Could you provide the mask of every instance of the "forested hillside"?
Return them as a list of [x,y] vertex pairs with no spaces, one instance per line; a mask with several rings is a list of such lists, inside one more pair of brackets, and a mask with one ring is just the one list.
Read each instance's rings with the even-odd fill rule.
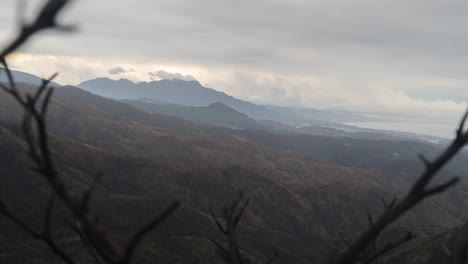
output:
[[[99,173],[103,175],[92,201],[92,208],[98,209],[104,223],[112,229],[114,235],[121,239],[155,215],[171,202],[177,200],[182,201],[182,207],[160,228],[152,233],[140,248],[137,263],[166,263],[171,262],[216,263],[219,259],[209,239],[221,238],[209,214],[209,205],[219,209],[236,197],[239,191],[244,191],[252,200],[240,227],[242,249],[254,260],[261,260],[272,254],[275,248],[279,251],[278,263],[313,263],[346,246],[338,234],[343,234],[351,239],[368,226],[366,222],[367,207],[374,215],[382,211],[380,199],[402,194],[411,184],[423,167],[415,157],[421,152],[433,156],[441,151],[438,147],[419,143],[395,141],[373,141],[350,139],[337,139],[304,135],[284,135],[263,131],[217,128],[192,123],[173,117],[146,113],[120,102],[100,97],[71,86],[58,87],[52,100],[47,122],[52,138],[52,151],[61,175],[65,177],[67,185],[78,193],[82,192]],[[24,139],[18,128],[21,116],[18,105],[6,94],[0,94],[0,146],[8,155],[1,155],[1,198],[32,224],[40,225],[48,189],[43,180],[29,170],[30,161],[26,155]],[[461,184],[445,194],[435,197],[408,214],[388,231],[387,239],[397,237],[410,229],[422,234],[429,234],[462,224],[467,217],[466,197],[468,186]],[[0,262],[19,262],[27,256],[39,263],[49,263],[55,258],[45,255],[37,243],[2,217],[2,228]],[[76,239],[65,227],[63,219],[56,218],[54,222],[54,234],[73,255],[86,262],[86,255]],[[464,163],[455,161],[437,180],[456,174],[463,175],[468,171]],[[32,90],[32,86],[21,84],[22,91]],[[26,245],[18,250],[18,243]]]

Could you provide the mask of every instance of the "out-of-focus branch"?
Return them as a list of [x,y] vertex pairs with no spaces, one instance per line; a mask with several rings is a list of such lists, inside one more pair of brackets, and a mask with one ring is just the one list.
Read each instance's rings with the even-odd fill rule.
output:
[[340,264],[345,264],[356,263],[360,255],[381,232],[403,215],[425,199],[429,197],[443,192],[455,185],[459,180],[458,176],[443,183],[430,187],[429,186],[434,177],[468,142],[468,133],[465,129],[464,125],[468,116],[468,110],[464,115],[456,132],[456,137],[441,155],[432,162],[421,156],[425,166],[425,170],[409,190],[408,194],[399,201],[395,199],[388,204],[384,201],[385,210],[383,214],[364,232],[358,237],[356,241],[351,244],[351,247],[342,254],[335,260],[331,263]]
[[[369,244],[365,249],[360,252],[357,258],[357,262],[367,264],[376,263],[376,264],[380,263],[381,257],[388,252],[415,238],[416,237],[413,233],[409,232],[404,237],[397,241],[389,242],[382,247],[378,245],[379,236],[376,236]],[[392,209],[393,206],[396,201],[394,198],[388,205],[383,199],[382,201],[384,205],[384,213]],[[368,209],[367,212],[367,216],[370,229],[375,223],[372,215]],[[347,240],[343,234],[339,233],[340,237],[347,246],[348,249],[352,248],[353,244]]]
[[[238,241],[237,227],[250,201],[250,197],[244,200],[244,194],[241,192],[236,200],[229,206],[222,209],[223,213],[222,220],[224,221],[220,221],[210,206],[210,213],[218,229],[225,237],[226,246],[211,238],[211,242],[217,247],[219,255],[227,262],[231,264],[247,264],[251,262],[243,255],[239,246]],[[279,253],[276,249],[274,253],[265,263],[269,264],[273,263]]]
[[[92,183],[90,187],[85,193],[82,200],[78,200],[76,196],[68,190],[57,171],[52,158],[46,124],[46,115],[54,89],[47,86],[51,80],[55,78],[57,74],[43,81],[34,94],[21,94],[17,87],[12,73],[6,61],[6,57],[20,47],[36,34],[46,29],[65,29],[56,22],[58,14],[73,0],[47,0],[32,24],[22,25],[20,33],[6,48],[0,51],[0,62],[4,67],[8,82],[0,85],[2,89],[13,97],[21,106],[24,112],[22,126],[29,155],[35,165],[34,170],[45,178],[52,188],[53,195],[60,199],[73,214],[74,222],[71,226],[80,236],[90,252],[95,258],[97,262],[116,263],[122,264],[130,262],[134,250],[140,241],[142,237],[169,217],[179,205],[177,201],[147,225],[138,230],[131,238],[126,247],[120,246],[109,237],[106,230],[96,221],[97,218],[89,210],[89,201],[97,182]],[[38,234],[10,212],[4,204],[0,202],[0,211],[15,223],[36,238],[43,241],[59,256],[67,263],[74,263],[67,254],[57,247],[50,235],[50,219],[52,215],[53,199],[47,207],[43,233]]]
[[74,229],[78,231],[81,237],[85,238],[83,242],[92,247],[99,257],[99,258],[108,263],[129,263],[133,254],[133,252],[141,238],[151,230],[169,217],[179,205],[178,201],[172,205],[150,223],[139,230],[131,238],[129,244],[125,248],[117,244],[107,235],[107,231],[99,224],[95,221],[96,217],[90,212],[88,206],[90,198],[97,182],[93,182],[80,201],[67,189],[55,168],[51,155],[45,121],[47,111],[53,91],[53,89],[46,86],[52,79],[43,81],[42,85],[38,89],[35,94],[27,94],[23,97],[19,92],[6,62],[4,61],[5,70],[10,81],[8,86],[0,84],[1,87],[15,99],[23,107],[24,113],[22,128],[25,136],[29,155],[34,162],[36,166],[34,170],[45,177],[57,195],[72,212],[75,218]]
[[409,232],[406,236],[397,241],[388,243],[388,244],[379,250],[374,253],[373,255],[369,256],[364,260],[364,264],[370,264],[377,260],[382,256],[405,243],[415,238],[415,235]]
[[133,255],[134,251],[136,247],[144,236],[157,226],[164,222],[169,216],[173,214],[176,209],[181,205],[179,201],[173,203],[162,213],[156,217],[149,223],[134,234],[130,240],[125,250],[124,257],[121,263],[129,263]]
[[218,251],[221,257],[229,263],[234,264],[240,264],[249,263],[248,259],[243,256],[238,244],[237,237],[237,227],[241,218],[245,211],[250,201],[249,198],[244,201],[242,206],[240,206],[241,202],[245,199],[242,192],[237,199],[233,202],[231,206],[223,208],[223,223],[217,218],[212,208],[210,206],[210,212],[213,219],[220,232],[224,234],[227,242],[227,246],[225,247],[215,240],[211,240],[214,245],[218,248]]
[[67,263],[75,263],[63,250],[59,248],[57,244],[53,240],[51,232],[51,226],[53,205],[55,198],[53,194],[48,203],[42,231],[39,233],[35,231],[25,223],[17,217],[0,201],[0,213],[6,216],[13,222],[24,230],[32,236],[38,240],[43,241],[54,253],[56,255],[60,258]]
[[0,59],[3,60],[11,53],[19,48],[25,43],[33,36],[39,32],[48,29],[57,29],[64,28],[64,26],[57,24],[57,17],[61,12],[72,0],[48,0],[44,5],[33,22],[30,24],[24,24],[20,25],[21,29],[19,33],[15,39],[4,49],[0,53]]

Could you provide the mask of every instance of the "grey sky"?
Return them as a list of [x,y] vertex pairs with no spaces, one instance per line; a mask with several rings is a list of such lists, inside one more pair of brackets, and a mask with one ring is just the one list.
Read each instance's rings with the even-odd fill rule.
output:
[[[344,0],[340,1],[328,0],[248,0],[174,0],[168,1],[146,0],[77,0],[67,13],[63,22],[77,24],[80,29],[77,33],[68,35],[49,34],[38,39],[24,50],[24,54],[11,62],[18,68],[45,75],[43,64],[62,73],[61,82],[76,83],[84,79],[107,75],[113,67],[132,68],[136,71],[112,76],[136,80],[149,80],[148,72],[164,71],[168,73],[191,75],[204,84],[242,98],[264,103],[291,104],[322,108],[336,108],[363,111],[407,113],[418,115],[457,115],[462,111],[468,98],[468,2],[451,0],[379,0]],[[0,4],[0,34],[5,37],[14,25],[14,9],[16,0],[2,0]],[[38,5],[39,0],[29,0],[30,6]]]

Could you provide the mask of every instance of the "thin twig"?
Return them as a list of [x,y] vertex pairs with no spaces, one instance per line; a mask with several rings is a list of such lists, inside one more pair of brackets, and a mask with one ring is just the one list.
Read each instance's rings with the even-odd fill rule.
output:
[[[58,74],[54,74],[48,79],[44,80],[34,94],[26,94],[25,98],[19,92],[13,75],[6,61],[6,57],[19,48],[31,38],[41,31],[48,29],[66,29],[61,25],[57,24],[57,17],[72,0],[47,0],[32,24],[21,24],[21,31],[13,41],[4,49],[0,51],[0,63],[4,66],[4,70],[7,76],[8,85],[0,84],[1,88],[11,95],[22,107],[24,111],[22,127],[28,149],[28,153],[35,164],[34,170],[46,178],[51,187],[55,197],[59,198],[72,213],[75,218],[74,230],[83,238],[86,246],[92,247],[92,252],[99,256],[95,259],[111,263],[129,263],[134,249],[143,236],[166,219],[178,207],[179,203],[175,203],[149,224],[141,228],[131,237],[130,242],[125,250],[110,239],[103,227],[96,222],[94,217],[88,211],[88,203],[93,192],[95,183],[91,185],[80,202],[67,188],[56,169],[52,159],[45,119],[54,89],[47,86]],[[66,262],[73,263],[71,259],[55,245],[50,236],[50,228],[53,200],[51,200],[47,209],[43,234],[38,234],[13,215],[4,205],[0,203],[1,211],[14,222],[33,236],[46,242],[52,250]]]
[[438,172],[465,146],[468,141],[468,133],[464,127],[468,114],[468,110],[464,115],[456,132],[456,137],[441,155],[437,159],[432,162],[427,161],[423,158],[426,167],[425,170],[413,185],[406,196],[400,200],[388,204],[384,202],[385,210],[383,214],[376,220],[374,224],[361,234],[348,250],[338,257],[339,258],[333,262],[337,264],[344,264],[355,263],[359,256],[380,233],[408,211],[424,200],[429,197],[443,192],[455,185],[459,180],[458,176],[443,183],[430,188],[428,186],[431,181]]

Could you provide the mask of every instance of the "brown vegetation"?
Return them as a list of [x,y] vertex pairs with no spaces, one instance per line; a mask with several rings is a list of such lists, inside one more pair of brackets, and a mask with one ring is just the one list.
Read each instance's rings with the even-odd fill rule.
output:
[[[157,226],[180,233],[195,232],[208,234],[214,231],[209,225],[208,205],[214,201],[222,205],[230,199],[226,193],[243,189],[257,203],[246,213],[247,202],[238,209],[239,199],[232,206],[224,208],[223,223],[212,213],[218,228],[227,240],[227,246],[220,244],[217,239],[212,239],[226,261],[231,263],[262,262],[261,255],[275,248],[286,254],[285,262],[324,261],[316,257],[331,249],[324,238],[326,233],[344,231],[350,232],[356,221],[367,215],[368,227],[351,242],[341,235],[348,247],[329,263],[372,263],[414,237],[412,232],[406,233],[404,221],[411,221],[411,213],[417,205],[431,196],[444,192],[458,182],[458,177],[438,182],[433,178],[458,153],[468,140],[464,125],[467,115],[463,117],[453,143],[432,162],[421,157],[426,169],[401,199],[383,200],[383,213],[375,220],[372,213],[378,209],[366,211],[355,209],[364,204],[378,208],[376,200],[398,190],[387,187],[388,178],[384,177],[382,172],[374,169],[359,169],[317,163],[299,154],[270,149],[239,138],[239,134],[220,129],[208,135],[205,127],[192,125],[177,119],[146,114],[123,104],[91,95],[71,87],[61,87],[54,108],[48,111],[53,91],[48,85],[53,76],[36,89],[16,83],[6,61],[7,56],[21,46],[31,37],[45,29],[57,28],[56,17],[69,1],[65,0],[48,0],[32,25],[24,25],[19,35],[0,54],[9,82],[1,86],[11,97],[1,97],[5,112],[12,98],[20,107],[1,117],[3,126],[11,126],[22,110],[22,137],[9,128],[2,127],[3,146],[14,152],[20,149],[25,150],[32,161],[34,171],[48,182],[50,193],[39,232],[29,224],[16,201],[13,206],[0,205],[3,214],[33,237],[43,242],[59,257],[68,264],[77,262],[53,236],[54,209],[68,215],[68,226],[97,263],[129,263],[141,239]],[[143,204],[148,210],[163,209],[162,213],[132,234],[126,245],[120,242],[122,234],[115,234],[120,228],[103,228],[96,211],[109,219],[117,212],[131,215],[136,214],[134,204]],[[465,263],[466,239],[460,239],[454,250],[446,250],[454,263]],[[385,240],[378,246],[378,237],[394,223],[400,224],[402,238]],[[151,205],[162,197],[185,201],[179,216],[171,221],[164,221],[179,207],[179,203]],[[24,174],[23,166],[28,162],[15,152],[16,158],[6,161],[18,165],[18,175]],[[105,205],[108,200],[122,200],[126,209],[119,211]],[[105,189],[98,190],[98,176],[88,177],[96,171],[103,171],[102,185]],[[447,198],[443,202],[458,208],[457,197]],[[131,227],[136,225],[121,215],[119,221]],[[391,180],[401,181],[409,187],[408,176]],[[99,197],[91,210],[91,202],[93,194]],[[253,251],[244,257],[243,246]],[[13,196],[16,190],[1,190]],[[138,178],[128,178],[131,174],[142,176]],[[55,136],[49,137],[49,126]],[[51,117],[50,123],[46,124],[46,117]],[[431,208],[429,204],[419,210]],[[244,211],[247,217],[241,222]],[[396,222],[406,214],[406,219]],[[251,232],[256,236],[243,235]],[[74,93],[72,102],[69,93]]]

